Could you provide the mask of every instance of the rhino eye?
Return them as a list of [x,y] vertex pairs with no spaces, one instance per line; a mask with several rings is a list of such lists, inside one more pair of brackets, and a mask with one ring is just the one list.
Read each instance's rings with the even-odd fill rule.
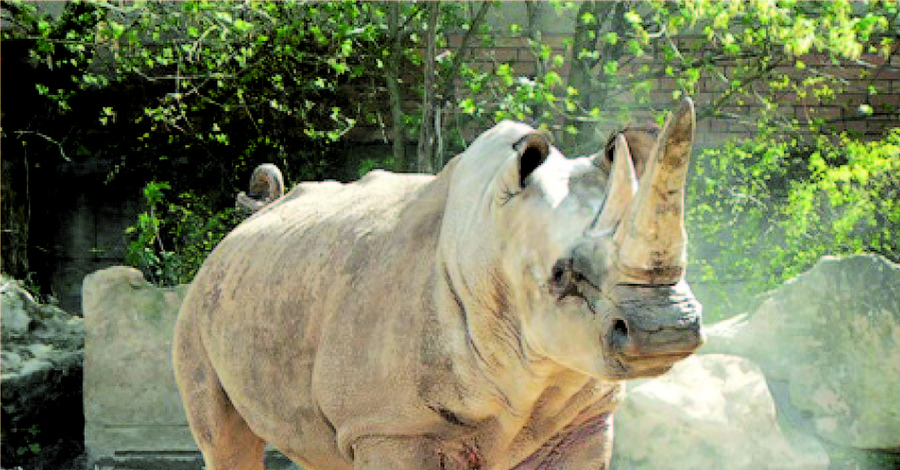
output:
[[573,260],[569,258],[557,260],[551,270],[550,287],[552,293],[560,300],[568,296],[573,295],[579,297],[584,297],[579,287],[579,282],[585,278],[573,269]]

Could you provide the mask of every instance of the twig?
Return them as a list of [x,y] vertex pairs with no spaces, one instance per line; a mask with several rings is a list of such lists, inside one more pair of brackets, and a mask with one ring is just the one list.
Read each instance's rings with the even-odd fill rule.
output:
[[38,136],[58,146],[61,155],[64,160],[71,163],[71,159],[65,154],[63,146],[61,143],[42,133],[34,131],[19,130],[14,133],[23,134],[33,134]]

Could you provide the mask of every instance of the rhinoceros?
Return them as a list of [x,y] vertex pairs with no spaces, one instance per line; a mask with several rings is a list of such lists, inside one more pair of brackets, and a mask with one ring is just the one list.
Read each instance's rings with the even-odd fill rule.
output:
[[[621,380],[659,375],[702,344],[701,307],[683,278],[686,265],[683,192],[695,125],[693,104],[685,99],[649,147],[630,149],[626,132],[615,136],[611,152],[568,159],[541,133],[522,123],[502,122],[481,135],[437,175],[400,175],[375,170],[354,184],[304,182],[236,227],[212,252],[189,289],[180,312],[173,345],[176,377],[192,432],[209,469],[264,469],[264,449],[269,444],[307,469],[606,469],[611,453],[612,413],[621,397]],[[634,161],[643,166],[639,179]]]

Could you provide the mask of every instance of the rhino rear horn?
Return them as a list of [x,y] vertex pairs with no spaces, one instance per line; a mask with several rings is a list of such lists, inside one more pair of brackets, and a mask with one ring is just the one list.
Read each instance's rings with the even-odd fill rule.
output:
[[689,159],[692,150],[695,121],[694,107],[691,99],[685,98],[675,113],[667,121],[652,150],[632,205],[615,234],[615,239],[618,246],[618,266],[634,283],[657,284],[673,284],[682,279],[686,265],[686,235],[684,223],[684,188]]
[[624,134],[620,133],[615,139],[612,165],[606,197],[602,207],[591,227],[588,235],[598,235],[615,229],[630,205],[638,189],[638,183],[630,149]]

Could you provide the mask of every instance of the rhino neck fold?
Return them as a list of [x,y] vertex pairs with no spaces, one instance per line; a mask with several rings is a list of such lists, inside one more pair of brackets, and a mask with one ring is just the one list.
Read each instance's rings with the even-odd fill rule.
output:
[[522,334],[521,326],[511,313],[508,299],[505,295],[505,287],[497,275],[489,275],[491,289],[480,292],[464,281],[455,283],[451,268],[445,263],[441,263],[435,295],[437,302],[445,308],[437,308],[444,331],[461,331],[463,336],[445,339],[449,354],[461,360],[455,361],[456,373],[464,377],[464,381],[475,380],[492,384],[490,391],[498,404],[510,411],[517,412],[518,404],[531,401],[537,397],[535,390],[542,390],[548,377],[554,374],[558,369],[552,361],[538,355],[527,343]]

